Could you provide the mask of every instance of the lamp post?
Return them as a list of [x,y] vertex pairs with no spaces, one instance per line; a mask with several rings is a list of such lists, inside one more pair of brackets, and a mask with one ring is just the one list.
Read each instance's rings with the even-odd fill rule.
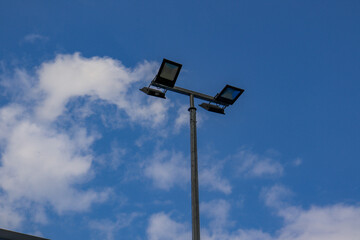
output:
[[[200,226],[199,203],[198,176],[197,145],[196,122],[196,108],[194,104],[194,98],[197,98],[209,102],[198,105],[205,109],[212,112],[223,114],[226,107],[233,104],[244,91],[243,89],[238,88],[228,85],[226,85],[222,91],[214,97],[201,93],[175,86],[176,81],[182,66],[181,64],[165,59],[164,59],[161,65],[158,73],[148,87],[144,87],[140,90],[148,95],[149,95],[166,99],[165,95],[167,90],[189,96],[190,100],[190,105],[189,109],[190,115],[190,135],[191,157],[191,197],[192,219],[192,240],[200,240]],[[150,88],[151,85],[158,89]]]

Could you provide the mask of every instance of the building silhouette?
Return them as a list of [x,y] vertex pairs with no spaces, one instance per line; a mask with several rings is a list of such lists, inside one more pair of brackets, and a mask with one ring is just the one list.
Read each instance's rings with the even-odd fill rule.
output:
[[38,237],[21,233],[16,232],[3,229],[0,228],[0,240],[49,240],[49,239]]

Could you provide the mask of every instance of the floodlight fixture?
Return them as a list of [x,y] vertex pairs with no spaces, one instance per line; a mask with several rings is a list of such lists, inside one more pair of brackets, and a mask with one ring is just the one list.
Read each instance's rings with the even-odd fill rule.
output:
[[208,103],[203,103],[198,105],[208,111],[214,112],[216,113],[225,114],[224,109],[226,108],[224,107],[220,107],[217,105],[212,104]]
[[227,85],[226,85],[220,93],[215,96],[215,100],[219,102],[221,102],[227,105],[232,105],[239,97],[244,91],[244,90],[233,86]]
[[174,87],[176,81],[182,66],[181,64],[165,59],[163,59],[163,61],[159,69],[159,71],[157,75],[153,81],[158,84],[160,84],[169,87]]
[[141,89],[139,90],[147,94],[148,95],[157,97],[166,99],[165,94],[166,93],[159,90],[148,87],[144,87]]

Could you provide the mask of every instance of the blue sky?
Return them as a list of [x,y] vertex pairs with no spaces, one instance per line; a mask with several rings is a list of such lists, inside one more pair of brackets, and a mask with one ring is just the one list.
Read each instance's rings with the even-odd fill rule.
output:
[[101,1],[81,0],[47,1],[34,0],[30,1],[0,1],[0,227],[54,239],[101,239],[174,240],[191,239],[190,165],[188,98],[168,91],[166,100],[149,97],[137,90],[149,83],[156,73],[163,57],[181,63],[183,67],[176,86],[214,95],[228,83],[246,90],[233,106],[226,109],[226,115],[219,115],[197,108],[201,233],[203,240],[313,240],[334,239],[357,240],[360,234],[360,174],[360,94],[360,26],[360,2],[356,1],[149,1]]

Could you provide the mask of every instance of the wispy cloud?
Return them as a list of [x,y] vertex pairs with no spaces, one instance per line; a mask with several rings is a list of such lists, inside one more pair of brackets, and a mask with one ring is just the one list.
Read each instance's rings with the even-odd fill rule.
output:
[[360,230],[358,227],[360,223],[360,207],[341,204],[337,204],[328,206],[313,206],[308,209],[304,209],[299,206],[290,205],[288,200],[293,194],[291,190],[281,185],[275,185],[271,187],[263,190],[261,194],[267,206],[275,209],[276,214],[284,219],[285,224],[278,232],[278,236],[273,239],[282,240],[304,240],[308,239],[313,240],[338,239],[351,240],[355,239],[360,235]]
[[356,206],[351,206],[340,204],[329,206],[324,207],[314,206],[307,210],[299,209],[295,212],[292,208],[282,210],[280,214],[286,216],[285,221],[285,225],[279,232],[278,240],[326,240],[331,239],[356,240],[360,235],[360,207]]
[[30,34],[29,34],[24,37],[24,41],[26,42],[33,43],[37,41],[47,41],[49,38],[45,36],[38,34],[32,33]]
[[133,213],[127,214],[123,213],[116,216],[116,220],[105,219],[99,220],[92,220],[89,224],[90,227],[95,233],[98,237],[99,238],[106,240],[111,240],[115,239],[116,232],[131,225],[135,219],[142,215],[142,214],[135,212]]
[[[146,177],[151,179],[155,187],[165,190],[169,190],[176,185],[182,187],[190,182],[190,156],[185,157],[184,153],[171,151],[155,151],[151,159],[147,159],[146,163],[144,166],[144,173]],[[204,188],[210,191],[219,191],[226,194],[231,194],[232,188],[228,180],[221,176],[222,166],[218,164],[215,164],[210,166],[203,166],[199,171],[199,180]]]
[[230,194],[232,192],[232,188],[231,185],[228,180],[224,178],[221,174],[222,167],[218,164],[217,165],[209,166],[202,168],[199,173],[199,181],[201,182],[202,186],[206,187],[210,190],[214,191],[218,191],[222,192],[226,194]]
[[231,206],[226,200],[222,199],[217,199],[219,200],[213,200],[209,202],[202,202],[200,206],[201,213],[206,217],[210,219],[210,223],[209,226],[212,231],[218,231],[226,227],[226,226],[230,226],[234,224],[229,219],[229,214]]
[[[270,235],[259,230],[245,230],[241,229],[231,232],[227,229],[234,223],[229,219],[229,215],[231,206],[227,201],[220,199],[200,204],[201,210],[205,217],[210,218],[210,223],[208,226],[201,229],[201,239],[208,240],[274,240]],[[149,240],[170,240],[191,239],[191,229],[189,223],[183,223],[172,219],[170,214],[168,214],[161,212],[163,213],[157,213],[151,216],[149,222],[147,230],[147,235]]]
[[297,158],[293,161],[293,165],[296,166],[300,166],[302,164],[303,160],[301,158]]
[[149,240],[178,240],[191,239],[191,233],[189,230],[189,226],[186,224],[180,223],[175,221],[171,219],[170,215],[169,215],[162,212],[161,213],[157,213],[152,215],[149,220],[149,224],[147,230],[147,235]]
[[14,229],[22,224],[23,221],[25,220],[23,215],[19,212],[15,203],[7,196],[3,194],[1,195],[0,196],[0,223],[2,227],[3,228]]
[[233,158],[239,163],[237,168],[239,173],[247,177],[256,177],[277,176],[281,176],[283,172],[283,166],[277,161],[270,157],[258,154],[246,149],[238,152]]
[[289,198],[293,195],[293,192],[289,189],[282,185],[277,184],[269,188],[263,188],[261,192],[261,196],[267,206],[279,209],[280,209],[289,205],[287,203]]
[[177,132],[184,126],[190,125],[189,124],[189,117],[188,106],[184,105],[182,105],[182,106],[178,108],[177,115],[177,117],[175,121],[175,131]]
[[188,160],[184,158],[183,153],[164,151],[155,151],[153,157],[148,160],[144,170],[145,176],[151,179],[155,187],[165,190],[168,190],[176,185],[183,186],[190,181],[190,170],[188,166]]
[[[177,133],[184,127],[189,127],[190,121],[189,111],[188,110],[189,106],[187,105],[181,105],[180,107],[179,105],[177,112],[177,116],[175,120],[174,131],[176,133]],[[201,127],[205,117],[201,112],[197,112],[196,118],[197,122],[197,127]]]

